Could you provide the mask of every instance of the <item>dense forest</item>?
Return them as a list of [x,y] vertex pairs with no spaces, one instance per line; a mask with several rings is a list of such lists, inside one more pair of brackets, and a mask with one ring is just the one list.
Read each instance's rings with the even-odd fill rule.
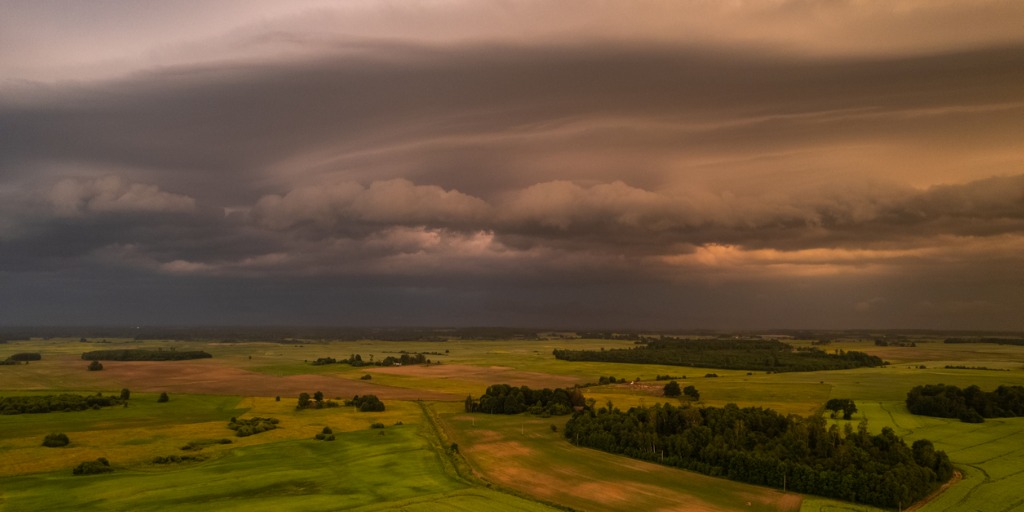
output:
[[110,350],[101,350],[86,352],[82,354],[81,358],[85,360],[137,361],[169,361],[211,358],[212,355],[204,351],[149,350],[143,349],[112,349]]
[[564,429],[564,436],[574,444],[744,482],[891,508],[906,506],[923,497],[952,476],[953,469],[945,453],[935,449],[929,440],[917,440],[910,448],[888,426],[878,435],[868,434],[865,422],[856,431],[848,425],[843,432],[833,424],[830,428],[822,417],[783,416],[773,410],[760,408],[740,408],[733,404],[720,408],[677,407],[660,404],[651,408],[632,408],[626,412],[610,408],[586,409],[573,415]]
[[0,414],[7,415],[30,413],[68,412],[122,405],[124,400],[115,396],[104,396],[100,394],[84,396],[73,394],[61,394],[59,395],[29,396],[16,396],[0,397]]
[[830,370],[880,366],[886,363],[877,357],[854,351],[838,351],[832,354],[813,348],[795,350],[792,346],[776,340],[746,339],[687,339],[645,340],[635,348],[604,350],[567,350],[555,349],[553,353],[557,359],[572,361],[592,361],[667,365],[780,372]]
[[1024,416],[1024,386],[1000,386],[991,392],[984,392],[976,384],[963,389],[956,386],[940,384],[913,387],[907,394],[906,404],[910,412],[914,414],[947,418],[957,418],[966,423],[981,423],[986,418],[1013,417]]
[[524,412],[542,416],[570,414],[577,407],[585,406],[585,399],[578,388],[569,389],[557,388],[553,390],[548,388],[534,390],[526,386],[515,387],[504,384],[496,384],[488,387],[483,395],[475,400],[471,396],[467,396],[464,409],[468,412],[477,412],[493,414],[516,414]]

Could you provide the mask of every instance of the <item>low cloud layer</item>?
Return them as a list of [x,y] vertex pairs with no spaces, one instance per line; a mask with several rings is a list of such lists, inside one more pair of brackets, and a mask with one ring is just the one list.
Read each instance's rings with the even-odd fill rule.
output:
[[[80,31],[45,41],[18,28],[0,40],[0,172],[0,324],[63,323],[260,323],[589,326],[644,328],[881,327],[1024,329],[1019,313],[1024,306],[1024,40],[1011,22],[1021,3],[992,1],[966,8],[955,2],[905,3],[900,11],[876,2],[647,3],[648,9],[606,2],[590,14],[567,18],[566,4],[449,3],[384,11],[370,4],[253,4],[263,21],[233,16],[226,3],[210,10],[206,24],[187,34],[162,31],[153,19],[149,36],[129,30],[72,55],[65,46],[116,21],[99,6]],[[12,10],[29,27],[51,6],[45,2]],[[125,55],[122,36],[139,40],[142,54]],[[54,56],[29,63],[10,49],[20,46],[24,55]],[[444,35],[435,25],[460,19]],[[163,15],[185,15],[173,2]],[[623,10],[640,17],[622,24]]]

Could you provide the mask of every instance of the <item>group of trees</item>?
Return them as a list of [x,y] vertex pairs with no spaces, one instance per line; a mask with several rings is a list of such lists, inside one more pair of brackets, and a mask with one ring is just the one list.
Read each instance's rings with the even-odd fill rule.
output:
[[908,393],[905,403],[912,414],[949,418],[957,418],[964,422],[973,423],[982,423],[985,418],[1014,417],[1024,416],[1024,386],[1000,386],[991,392],[982,391],[976,384],[963,389],[953,385],[935,384],[914,387]]
[[346,364],[357,367],[368,366],[389,366],[402,365],[431,364],[431,360],[421,353],[402,353],[398,357],[390,356],[374,361],[374,356],[370,354],[368,360],[364,360],[361,354],[352,354],[346,359],[336,359],[332,357],[322,357],[314,360],[311,364],[316,366],[334,364]]
[[66,446],[71,442],[68,436],[62,432],[57,433],[52,433],[45,436],[41,446],[50,447],[62,447]]
[[234,430],[237,437],[245,437],[276,429],[279,423],[278,418],[270,418],[256,417],[245,419],[240,419],[233,416],[228,425],[229,429]]
[[0,365],[15,365],[41,360],[41,354],[37,352],[24,352],[20,353],[16,353],[9,356],[4,360],[0,361]]
[[470,412],[479,412],[493,414],[515,414],[526,412],[536,415],[544,416],[569,414],[577,407],[585,406],[585,399],[578,386],[571,389],[558,388],[534,390],[526,386],[516,387],[505,384],[496,384],[488,387],[483,395],[475,400],[470,395],[465,398],[465,411]]
[[73,469],[73,475],[88,475],[106,473],[113,471],[108,460],[101,456],[94,461],[87,461],[81,463]]
[[690,399],[694,401],[700,401],[700,396],[699,392],[695,387],[691,385],[681,389],[679,384],[675,380],[671,381],[663,387],[663,394],[667,397],[678,397],[682,395],[686,395]]
[[660,404],[650,408],[631,408],[627,413],[610,407],[596,410],[589,408],[575,414],[566,425],[563,435],[575,444],[758,485],[764,485],[884,507],[905,506],[925,496],[938,485],[951,477],[953,469],[945,453],[936,450],[928,440],[919,440],[909,447],[887,427],[878,435],[870,435],[864,422],[856,432],[849,424],[843,432],[820,416],[802,417],[796,415],[784,416],[770,409],[740,408],[733,404],[720,408],[677,407]]
[[835,418],[841,411],[843,420],[850,420],[853,414],[857,412],[857,407],[852,399],[841,399],[836,398],[828,400],[825,406],[826,410],[831,411],[831,417]]
[[299,394],[297,408],[298,410],[307,409],[317,409],[337,407],[340,405],[339,404],[329,399],[325,399],[324,393],[318,390],[312,395],[305,392]]
[[167,361],[212,358],[212,355],[204,351],[149,350],[145,349],[110,349],[85,352],[81,357],[84,360],[94,360],[98,361],[102,360],[125,361]]
[[328,426],[325,426],[320,433],[316,434],[315,439],[325,441],[333,441],[336,439],[332,429]]
[[827,353],[815,348],[796,348],[776,340],[746,339],[697,339],[693,340],[663,339],[658,340],[647,340],[633,348],[605,350],[568,350],[556,349],[552,352],[557,359],[573,361],[590,361],[652,364],[781,372],[798,371],[816,371],[881,366],[885,363],[880,358],[859,352],[839,350],[835,353]]
[[352,406],[357,408],[361,412],[377,412],[385,410],[385,404],[375,395],[362,395],[364,396],[355,395],[353,399],[345,402],[345,406]]
[[993,344],[1008,345],[1024,346],[1024,338],[1007,338],[985,337],[978,338],[949,338],[944,340],[944,343],[951,344],[991,343]]
[[82,396],[84,395],[69,394],[34,396],[16,396],[0,397],[0,414],[7,415],[30,413],[68,412],[122,405],[124,400],[114,396],[106,396],[98,393],[94,395]]

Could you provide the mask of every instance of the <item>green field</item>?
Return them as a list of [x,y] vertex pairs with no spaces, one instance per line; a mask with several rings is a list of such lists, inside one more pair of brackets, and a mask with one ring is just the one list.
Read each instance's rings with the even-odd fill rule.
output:
[[[878,509],[732,482],[572,446],[560,436],[567,417],[497,416],[464,413],[461,400],[467,395],[479,396],[490,383],[551,387],[596,383],[602,375],[634,382],[584,388],[586,397],[623,409],[679,400],[662,398],[656,375],[687,376],[680,384],[697,386],[703,404],[771,407],[785,413],[819,414],[828,398],[854,398],[859,408],[852,425],[866,418],[871,432],[889,426],[909,442],[925,437],[947,452],[964,478],[918,509],[927,512],[1024,510],[1019,491],[1024,485],[1024,419],[992,419],[980,424],[909,415],[902,401],[914,385],[934,383],[981,386],[1024,385],[1024,347],[985,345],[949,345],[921,338],[915,347],[876,347],[869,341],[838,341],[826,349],[859,350],[879,355],[893,363],[889,367],[838,371],[778,374],[651,365],[558,361],[550,353],[555,348],[621,348],[633,345],[627,341],[591,340],[400,342],[219,343],[113,340],[103,344],[54,339],[10,342],[0,346],[0,358],[15,352],[42,352],[43,359],[26,365],[0,366],[0,396],[61,393],[117,394],[123,386],[133,390],[129,406],[84,411],[0,416],[0,510],[174,510],[204,508],[219,510],[557,510],[655,510],[872,511]],[[86,371],[81,352],[109,347],[208,351],[214,359],[152,363],[108,362],[100,373]],[[329,398],[349,399],[353,393],[378,393],[389,407],[384,413],[360,413],[349,407],[295,411],[297,391],[324,391]],[[397,367],[312,366],[307,362],[322,357],[346,358],[356,353],[381,359],[402,352],[425,352],[440,365]],[[278,417],[279,429],[239,439],[225,425],[234,417]],[[99,456],[110,460],[114,473],[72,477],[71,467]],[[72,443],[64,448],[42,448],[41,439],[50,432],[66,432]],[[152,463],[153,457],[201,453],[203,460],[164,465]],[[232,444],[210,444],[197,453],[180,450],[188,442],[231,438]],[[313,441],[325,425],[335,430],[336,442]],[[170,393],[170,402],[156,403],[161,390]],[[989,369],[945,369],[946,364]]]

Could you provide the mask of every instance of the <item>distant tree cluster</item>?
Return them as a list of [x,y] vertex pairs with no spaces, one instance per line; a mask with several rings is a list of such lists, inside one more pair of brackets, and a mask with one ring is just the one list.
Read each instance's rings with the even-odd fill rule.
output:
[[375,395],[362,395],[364,396],[355,395],[353,399],[345,402],[345,406],[352,406],[356,408],[361,412],[377,412],[385,410],[385,404]]
[[842,412],[842,419],[846,420],[850,420],[853,414],[857,412],[857,407],[852,399],[841,399],[836,398],[828,400],[825,406],[826,410],[831,411],[832,418],[836,418],[839,413]]
[[906,506],[923,497],[952,476],[953,468],[944,452],[935,450],[930,440],[918,440],[910,448],[888,426],[878,435],[868,434],[865,423],[856,431],[848,425],[843,433],[834,425],[827,427],[823,417],[784,416],[770,409],[737,407],[734,403],[722,408],[677,407],[659,404],[650,408],[631,408],[627,413],[610,407],[596,410],[588,408],[575,414],[566,424],[563,435],[574,444],[744,482],[892,508]]
[[328,426],[325,426],[320,433],[316,434],[315,439],[323,441],[333,441],[336,439],[332,429]]
[[113,471],[108,460],[105,458],[101,457],[93,461],[87,461],[81,463],[73,469],[73,474],[78,476],[108,473]]
[[1024,346],[1024,338],[1007,338],[985,337],[981,337],[977,338],[948,338],[944,340],[944,343],[951,344],[963,344],[986,343],[1006,345]]
[[776,340],[748,339],[699,339],[693,340],[661,339],[646,341],[634,348],[605,350],[569,350],[555,349],[552,354],[558,359],[573,361],[589,361],[668,365],[781,372],[830,370],[880,366],[885,363],[880,358],[859,352],[839,350],[835,353],[827,353],[815,348],[796,348]]
[[114,396],[106,396],[98,394],[86,396],[71,394],[50,395],[38,396],[16,396],[0,397],[0,415],[8,415],[28,413],[70,412],[122,405],[123,401],[119,398]]
[[301,393],[298,398],[297,408],[298,410],[307,409],[318,409],[338,407],[339,404],[329,399],[325,399],[324,393],[320,391],[316,391],[313,395],[305,392]]
[[68,445],[70,441],[67,435],[61,432],[62,433],[52,433],[45,436],[41,446],[50,447],[63,447]]
[[953,385],[935,384],[914,387],[907,393],[906,406],[912,414],[949,418],[957,418],[966,423],[981,423],[986,418],[1015,417],[1024,416],[1024,386],[1000,386],[991,392],[982,391],[976,384],[963,389]]
[[467,396],[464,409],[468,412],[477,412],[493,414],[515,414],[526,412],[544,417],[552,415],[564,415],[573,412],[574,407],[581,407],[585,405],[585,399],[579,388],[566,389],[562,388],[551,389],[547,388],[534,390],[526,386],[515,387],[504,384],[496,384],[488,387],[483,395],[475,400],[471,396]]
[[205,460],[206,457],[199,455],[170,455],[168,456],[157,456],[153,458],[151,462],[154,464],[175,464],[191,462],[199,462]]
[[21,353],[16,353],[11,355],[6,359],[9,361],[23,362],[34,361],[42,360],[41,353],[35,352],[23,352]]
[[278,418],[268,418],[256,417],[245,419],[240,419],[233,417],[228,424],[228,428],[234,430],[237,437],[245,437],[276,429],[279,423]]
[[149,350],[145,349],[110,349],[85,352],[81,357],[84,360],[141,361],[169,361],[212,358],[212,355],[204,351]]
[[315,366],[335,364],[346,364],[357,367],[368,366],[390,366],[403,365],[430,364],[431,360],[421,353],[402,353],[399,357],[390,356],[374,361],[372,355],[369,356],[368,360],[364,360],[361,354],[352,354],[346,359],[336,359],[332,357],[322,357],[315,360],[310,364]]

